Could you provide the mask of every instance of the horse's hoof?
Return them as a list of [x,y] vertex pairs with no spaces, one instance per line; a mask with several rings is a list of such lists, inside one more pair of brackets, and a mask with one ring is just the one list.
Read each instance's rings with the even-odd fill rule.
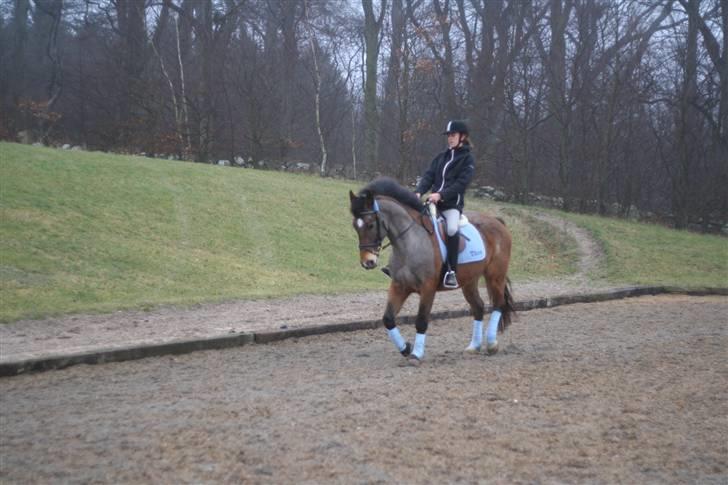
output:
[[481,346],[473,346],[471,343],[465,350],[465,352],[471,354],[475,354],[480,353],[482,349]]
[[411,354],[410,355],[406,357],[402,360],[400,362],[398,365],[400,367],[420,367],[422,360]]
[[410,343],[408,342],[406,342],[405,349],[401,351],[401,354],[405,357],[406,357],[410,356],[412,349],[412,347]]
[[495,355],[498,351],[499,350],[498,346],[498,342],[496,341],[497,342],[489,343],[487,345],[487,355]]

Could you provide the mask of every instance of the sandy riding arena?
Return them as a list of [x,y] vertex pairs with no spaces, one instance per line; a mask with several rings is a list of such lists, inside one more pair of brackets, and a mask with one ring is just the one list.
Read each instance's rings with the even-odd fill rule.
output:
[[[0,482],[213,483],[555,483],[728,483],[728,299],[723,297],[656,296],[524,312],[501,340],[501,353],[491,357],[462,353],[471,336],[468,318],[432,322],[425,361],[419,368],[405,366],[382,330],[341,333],[264,345],[97,366],[78,366],[69,369],[0,379]],[[403,333],[410,338],[415,329],[405,326]]]

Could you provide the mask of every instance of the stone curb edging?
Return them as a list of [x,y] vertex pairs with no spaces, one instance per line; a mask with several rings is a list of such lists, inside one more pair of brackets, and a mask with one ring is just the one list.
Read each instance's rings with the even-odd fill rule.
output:
[[[292,338],[297,338],[339,332],[344,332],[380,328],[381,320],[377,319],[325,325],[296,329],[284,329],[277,331],[253,333],[242,333],[189,340],[180,340],[156,344],[131,345],[124,347],[101,349],[87,352],[51,355],[44,357],[0,363],[0,377],[14,376],[24,373],[60,369],[79,364],[98,364],[188,353],[201,350],[211,350],[228,348],[252,344],[265,344]],[[673,286],[647,286],[622,288],[601,292],[541,298],[519,302],[515,304],[516,311],[526,311],[579,303],[590,303],[642,296],[664,294],[682,294],[690,296],[728,296],[728,288],[685,288]],[[460,318],[470,314],[468,309],[432,312],[432,319]],[[401,324],[414,324],[415,316],[411,315],[399,318]],[[489,305],[487,312],[492,311]]]

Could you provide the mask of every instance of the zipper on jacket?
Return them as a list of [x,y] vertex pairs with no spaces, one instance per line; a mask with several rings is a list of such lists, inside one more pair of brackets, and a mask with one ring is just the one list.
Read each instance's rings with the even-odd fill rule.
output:
[[451,148],[452,156],[451,154],[451,159],[447,162],[443,168],[442,175],[442,182],[440,188],[436,191],[440,193],[444,187],[445,181],[445,174],[448,167],[453,161],[454,159],[455,150]]

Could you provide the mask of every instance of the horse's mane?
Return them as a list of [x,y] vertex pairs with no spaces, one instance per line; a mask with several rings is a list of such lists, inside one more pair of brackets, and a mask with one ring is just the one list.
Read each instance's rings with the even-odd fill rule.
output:
[[394,179],[387,177],[379,177],[364,187],[359,194],[361,196],[369,192],[376,196],[378,195],[390,197],[404,205],[418,211],[423,211],[423,205],[421,201],[413,192],[402,186]]

